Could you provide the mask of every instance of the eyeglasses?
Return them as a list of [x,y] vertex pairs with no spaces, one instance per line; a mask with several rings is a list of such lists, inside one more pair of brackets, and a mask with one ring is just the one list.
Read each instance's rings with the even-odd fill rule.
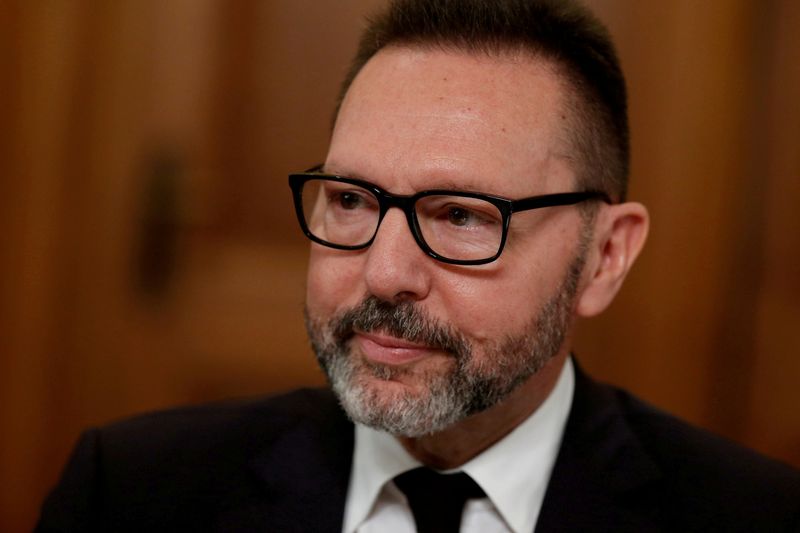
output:
[[322,245],[341,250],[359,250],[371,246],[383,218],[391,207],[397,207],[405,213],[411,231],[417,243],[426,254],[445,263],[461,265],[476,265],[490,263],[500,256],[506,241],[511,215],[516,212],[555,206],[565,206],[596,199],[611,203],[607,194],[597,191],[570,192],[536,196],[515,200],[478,193],[449,190],[425,190],[412,195],[394,195],[369,182],[318,172],[319,166],[304,172],[289,175],[289,182],[293,195],[296,213],[302,230],[309,239]]

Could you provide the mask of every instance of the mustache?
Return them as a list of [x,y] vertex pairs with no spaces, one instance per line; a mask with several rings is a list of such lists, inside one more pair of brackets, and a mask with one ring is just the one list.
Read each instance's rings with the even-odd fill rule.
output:
[[331,332],[337,344],[343,345],[358,331],[367,333],[374,332],[384,332],[403,340],[424,345],[452,354],[458,359],[467,358],[471,353],[471,346],[467,339],[454,328],[430,316],[416,304],[410,301],[395,303],[388,302],[370,295],[359,305],[346,311],[331,321]]

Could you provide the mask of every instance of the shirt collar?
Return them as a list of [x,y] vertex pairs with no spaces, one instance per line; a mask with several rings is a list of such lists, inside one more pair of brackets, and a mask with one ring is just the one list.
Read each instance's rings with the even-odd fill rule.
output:
[[459,469],[467,473],[480,485],[511,529],[517,533],[533,531],[540,511],[552,469],[555,463],[572,401],[574,386],[574,370],[571,359],[568,358],[551,393],[538,409],[504,438],[465,464]]
[[[492,446],[457,469],[468,473],[482,488],[512,531],[517,533],[533,531],[539,514],[571,406],[574,388],[574,370],[571,358],[567,358],[554,388],[537,410],[511,432]],[[344,532],[352,532],[367,518],[385,484],[399,474],[422,464],[412,457],[392,435],[360,425],[356,425],[354,455],[345,513]]]
[[353,461],[345,511],[344,532],[354,532],[360,524],[366,520],[370,513],[380,492],[386,483],[399,474],[421,465],[421,463],[412,457],[392,435],[358,424],[355,430],[355,441]]

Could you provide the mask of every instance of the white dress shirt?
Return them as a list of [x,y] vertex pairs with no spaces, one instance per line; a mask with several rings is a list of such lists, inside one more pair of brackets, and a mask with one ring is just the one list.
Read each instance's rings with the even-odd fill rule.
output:
[[[467,472],[481,487],[488,497],[467,501],[461,523],[461,533],[479,533],[498,532],[531,533],[537,521],[553,466],[555,462],[572,402],[574,387],[574,372],[572,361],[568,358],[551,393],[538,409],[504,438],[456,470]],[[421,465],[402,446],[397,439],[384,432],[356,425],[354,454],[346,503],[343,533],[411,533],[415,531],[414,519],[405,497],[392,481],[396,475]]]

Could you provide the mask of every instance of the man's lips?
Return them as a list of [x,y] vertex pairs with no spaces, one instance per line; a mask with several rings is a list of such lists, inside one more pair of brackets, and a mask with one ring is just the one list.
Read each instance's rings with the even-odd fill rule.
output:
[[381,333],[367,333],[356,331],[353,337],[353,341],[361,353],[368,359],[376,363],[395,365],[401,365],[410,363],[429,356],[441,350],[422,344],[415,343],[389,335]]

